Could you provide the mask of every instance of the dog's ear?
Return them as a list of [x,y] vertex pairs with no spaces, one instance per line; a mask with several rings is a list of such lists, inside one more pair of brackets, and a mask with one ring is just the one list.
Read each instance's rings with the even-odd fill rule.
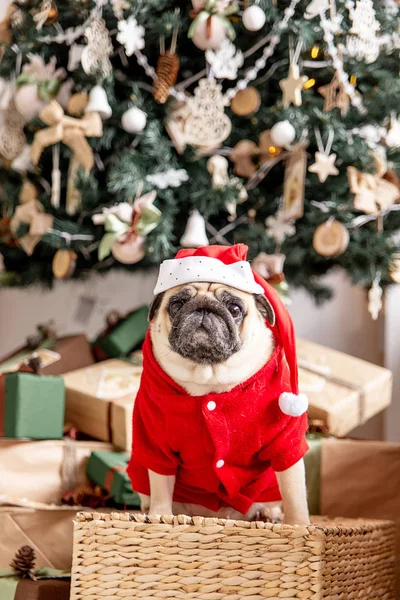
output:
[[275,323],[275,313],[272,306],[267,298],[262,294],[255,296],[255,300],[256,306],[259,311],[264,319],[268,320],[269,324],[274,327]]
[[155,317],[158,310],[159,309],[163,299],[164,295],[165,292],[162,292],[154,297],[151,303],[150,303],[148,315],[148,321],[151,322],[154,317]]

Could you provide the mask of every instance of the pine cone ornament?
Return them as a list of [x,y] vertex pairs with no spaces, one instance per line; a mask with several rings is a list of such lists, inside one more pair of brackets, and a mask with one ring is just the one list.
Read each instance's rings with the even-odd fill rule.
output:
[[35,553],[33,548],[28,545],[23,545],[17,552],[14,558],[10,564],[10,567],[19,575],[23,577],[29,577],[34,568],[36,558]]
[[160,55],[157,64],[156,73],[158,78],[154,81],[153,92],[154,99],[159,103],[163,104],[167,101],[170,87],[174,85],[176,82],[179,70],[179,64],[180,64],[178,56],[174,53],[170,51],[166,51],[165,53]]

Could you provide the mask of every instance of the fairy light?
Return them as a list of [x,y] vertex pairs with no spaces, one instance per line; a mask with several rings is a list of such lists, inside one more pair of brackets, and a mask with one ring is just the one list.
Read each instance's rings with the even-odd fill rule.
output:
[[319,47],[317,46],[313,46],[311,50],[311,57],[312,59],[316,59],[318,57],[319,53]]
[[354,74],[353,73],[350,77],[350,81],[351,85],[355,86],[357,82],[357,76]]
[[276,154],[277,150],[276,147],[272,146],[271,145],[268,149],[269,153],[272,154]]
[[316,81],[314,78],[310,78],[309,80],[304,83],[304,89],[309,89],[313,87],[315,85]]

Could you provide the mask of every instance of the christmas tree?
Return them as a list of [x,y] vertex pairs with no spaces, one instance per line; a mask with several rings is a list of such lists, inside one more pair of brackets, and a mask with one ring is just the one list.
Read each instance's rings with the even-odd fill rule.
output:
[[2,285],[51,284],[55,278],[78,277],[115,268],[144,269],[172,256],[178,246],[246,242],[255,269],[278,286],[285,276],[289,284],[304,286],[319,301],[330,296],[318,279],[335,266],[341,266],[354,282],[368,288],[375,313],[379,310],[381,287],[400,279],[398,245],[400,185],[395,166],[400,164],[399,75],[399,9],[396,1],[348,0],[260,0],[254,3],[229,0],[95,0],[18,0],[4,7],[1,22],[0,104],[1,206],[0,249],[4,263]]

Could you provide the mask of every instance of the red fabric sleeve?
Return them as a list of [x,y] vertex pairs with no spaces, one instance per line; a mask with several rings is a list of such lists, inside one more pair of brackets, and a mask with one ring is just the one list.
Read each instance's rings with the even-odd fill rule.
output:
[[276,434],[270,442],[265,445],[263,449],[259,452],[259,457],[263,460],[270,461],[272,468],[278,472],[286,470],[298,462],[304,456],[308,449],[308,445],[305,436],[308,426],[308,422],[307,413],[299,417],[282,416],[276,430]]
[[169,428],[166,421],[167,417],[166,413],[160,412],[160,407],[155,405],[149,397],[144,397],[140,390],[135,401],[133,420],[133,438],[132,463],[138,462],[146,468],[162,475],[175,475],[177,467],[179,463],[179,456],[169,447],[167,436]]

